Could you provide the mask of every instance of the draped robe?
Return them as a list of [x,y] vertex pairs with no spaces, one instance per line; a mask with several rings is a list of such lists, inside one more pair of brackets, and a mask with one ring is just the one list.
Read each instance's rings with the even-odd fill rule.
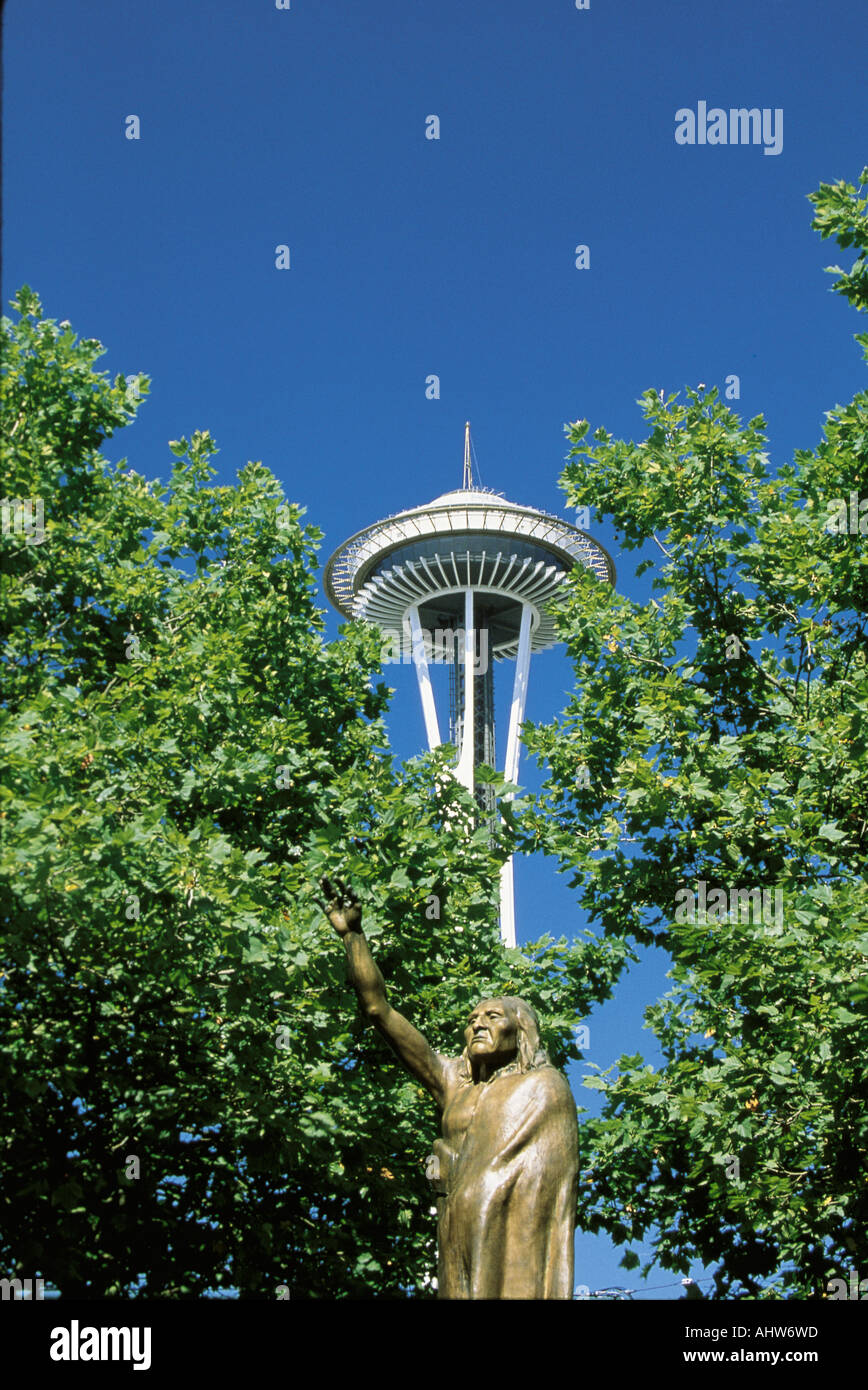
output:
[[[523,1073],[510,1068],[497,1070],[487,1081],[463,1080],[452,1089],[442,1114],[442,1137],[433,1147],[439,1161],[438,1292],[441,1299],[568,1299],[572,1297],[578,1156],[576,1105],[565,1077],[549,1064]],[[457,1062],[441,1059],[457,1078]]]

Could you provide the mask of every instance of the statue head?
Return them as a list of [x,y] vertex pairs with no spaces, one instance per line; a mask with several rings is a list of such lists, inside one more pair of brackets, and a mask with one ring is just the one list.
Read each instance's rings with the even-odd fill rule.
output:
[[461,1071],[466,1079],[487,1079],[494,1071],[507,1068],[511,1071],[525,1072],[550,1063],[547,1055],[541,1047],[538,1020],[533,1008],[522,999],[512,996],[482,999],[471,1012],[465,1030],[466,1045],[461,1057]]

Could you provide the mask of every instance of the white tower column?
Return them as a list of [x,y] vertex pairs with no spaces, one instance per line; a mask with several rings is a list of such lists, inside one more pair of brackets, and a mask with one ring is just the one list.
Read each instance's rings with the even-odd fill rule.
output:
[[[518,775],[520,731],[525,715],[531,648],[530,642],[532,611],[530,605],[524,603],[522,607],[522,612],[507,743],[504,773],[506,782],[516,783]],[[513,857],[511,855],[501,868],[500,885],[500,914],[501,934],[506,946],[516,946]]]
[[531,650],[530,636],[531,632],[532,610],[529,604],[523,603],[509,724],[504,772],[506,782],[516,782],[518,773],[520,738],[520,726],[524,722]]
[[432,750],[441,744],[436,708],[418,609],[416,604],[407,609],[411,627],[412,655],[417,677],[429,749]]

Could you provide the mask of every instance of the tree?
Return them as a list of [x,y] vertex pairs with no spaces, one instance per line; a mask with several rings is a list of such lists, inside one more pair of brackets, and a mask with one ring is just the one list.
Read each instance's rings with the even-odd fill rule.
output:
[[[582,571],[575,575],[559,621],[576,667],[576,691],[561,719],[528,735],[529,746],[550,761],[550,779],[525,825],[528,842],[559,856],[593,919],[615,940],[665,947],[672,957],[672,988],[645,1015],[666,1060],[656,1069],[631,1055],[585,1082],[603,1092],[603,1114],[582,1126],[583,1157],[594,1181],[583,1188],[580,1221],[622,1243],[650,1237],[656,1263],[683,1274],[696,1259],[714,1267],[717,1295],[818,1297],[832,1278],[868,1268],[868,1119],[864,1060],[868,1043],[868,776],[868,393],[828,413],[822,443],[775,472],[769,463],[762,417],[743,423],[711,392],[687,390],[684,400],[647,391],[641,401],[649,433],[640,443],[620,441],[580,420],[567,429],[572,446],[562,481],[571,507],[588,503],[612,518],[628,550],[646,547],[637,575],[658,563],[647,603],[623,598]],[[812,194],[816,228],[859,253],[834,286],[861,311],[868,307],[868,219],[862,191],[841,181]]]
[[133,419],[149,385],[142,375],[112,382],[93,368],[102,346],[43,316],[37,297],[25,287],[14,301],[18,322],[5,319],[2,411],[9,524],[3,536],[0,869],[3,882],[0,1029],[0,1265],[51,1280],[65,1296],[192,1295],[237,1289],[245,1296],[393,1296],[424,1288],[434,1269],[425,1158],[436,1128],[426,1100],[360,1018],[316,890],[323,868],[349,879],[365,905],[366,929],[396,1000],[444,1051],[455,1047],[464,1014],[481,993],[521,993],[539,1008],[554,1057],[578,1056],[570,1028],[608,989],[622,952],[619,944],[543,940],[524,954],[502,948],[494,921],[497,874],[505,849],[472,824],[473,804],[437,754],[397,768],[382,724],[390,693],[377,681],[380,640],[359,624],[328,645],[314,597],[317,535],[261,463],[247,463],[234,487],[216,485],[209,434],[175,441],[168,487],[102,457],[99,445]]

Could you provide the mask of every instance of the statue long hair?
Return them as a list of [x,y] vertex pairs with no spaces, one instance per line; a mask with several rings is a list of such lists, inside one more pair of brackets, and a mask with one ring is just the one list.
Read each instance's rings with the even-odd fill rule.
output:
[[[517,1036],[517,1058],[512,1062],[496,1070],[496,1074],[525,1073],[551,1064],[549,1057],[541,1045],[538,1018],[532,1006],[522,999],[514,996],[495,996],[490,998],[508,1007],[515,1017]],[[460,1057],[459,1074],[463,1081],[471,1082],[473,1078],[469,1048],[465,1047]],[[487,1080],[488,1069],[483,1061],[479,1066],[480,1079]]]

